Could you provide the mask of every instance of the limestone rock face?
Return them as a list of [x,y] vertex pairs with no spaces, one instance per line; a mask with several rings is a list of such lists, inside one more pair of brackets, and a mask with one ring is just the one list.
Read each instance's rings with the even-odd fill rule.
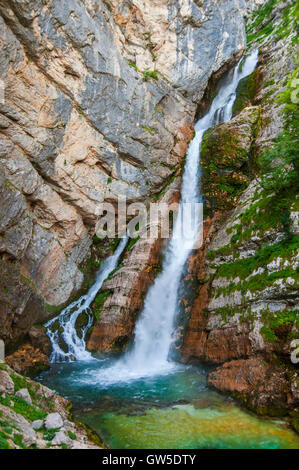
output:
[[[298,407],[299,403],[298,397],[290,395],[288,385],[289,379],[285,369],[281,366],[270,366],[260,358],[256,357],[245,360],[237,360],[225,363],[209,374],[208,383],[212,386],[223,392],[228,392],[233,394],[239,398],[248,406],[256,410],[260,414],[266,414],[271,415],[284,414],[287,408],[294,408]],[[293,378],[295,384],[296,382],[296,373]]]
[[51,351],[51,348],[48,349],[46,354],[37,347],[33,347],[32,345],[26,342],[17,348],[18,349],[11,354],[7,355],[5,359],[6,363],[16,371],[21,374],[28,375],[26,376],[32,377],[36,376],[39,372],[48,368],[49,366],[49,355]]
[[[286,204],[278,190],[267,190],[259,173],[258,158],[279,134],[284,125],[280,103],[276,101],[278,94],[285,90],[285,77],[294,72],[293,60],[296,52],[292,45],[294,33],[291,27],[289,33],[279,36],[277,30],[281,25],[283,9],[288,5],[280,1],[277,6],[263,21],[257,32],[262,36],[258,38],[261,48],[257,70],[250,79],[256,80],[255,93],[245,103],[245,109],[239,108],[238,113],[231,121],[212,130],[204,138],[203,150],[204,178],[208,178],[206,189],[208,199],[213,201],[209,215],[214,217],[211,227],[206,235],[204,244],[205,260],[198,276],[200,283],[195,301],[191,307],[191,314],[182,349],[183,361],[205,361],[219,366],[209,375],[209,383],[221,391],[233,393],[251,408],[263,413],[279,413],[292,408],[298,417],[297,380],[291,360],[291,340],[298,337],[298,233],[298,211],[297,196],[291,187]],[[235,173],[247,174],[246,189],[240,194],[227,194],[216,191],[218,183],[231,185],[228,173],[223,181],[219,181],[220,170],[227,170],[226,166],[231,166]],[[252,110],[258,113],[253,122],[249,118]],[[225,146],[229,134],[232,145]],[[211,162],[215,168],[205,173]],[[283,220],[287,214],[287,227]],[[237,140],[231,139],[232,131]],[[250,164],[245,170],[244,162]],[[252,49],[258,45],[252,43]]]
[[70,446],[72,443],[72,441],[67,435],[64,431],[61,431],[57,432],[53,440],[52,439],[52,444],[53,446],[57,445],[59,446],[64,444]]
[[257,387],[258,383],[265,380],[267,368],[263,362],[256,358],[253,359],[232,361],[224,364],[219,368],[209,374],[209,383],[219,390],[224,391],[244,393],[252,391]]
[[22,398],[25,401],[30,405],[32,405],[32,401],[29,393],[27,389],[25,388],[21,388],[23,389],[18,390],[15,395],[18,397]]
[[[129,2],[125,1],[106,0],[106,4],[110,6],[114,20],[118,28],[123,54],[129,58],[141,70],[147,69],[156,70],[177,89],[198,101],[202,96],[205,89],[207,72],[212,73],[218,71],[226,62],[230,60],[235,51],[242,49],[244,39],[243,22],[240,18],[247,8],[245,2],[241,1],[215,2],[209,0],[201,2],[186,0],[179,0],[146,1],[134,0]],[[211,43],[217,44],[216,48],[210,47]]]
[[118,196],[126,197],[129,201],[146,200],[160,191],[180,166],[193,132],[192,126],[197,102],[202,96],[211,75],[243,50],[245,42],[243,15],[246,6],[244,0],[231,0],[224,2],[180,0],[174,1],[145,1],[83,0],[52,1],[0,0],[0,74],[4,89],[4,101],[0,103],[0,247],[1,293],[0,320],[1,336],[8,345],[24,336],[33,324],[44,322],[54,312],[43,305],[55,306],[64,304],[82,286],[83,276],[78,266],[87,255],[99,216],[99,204],[104,201],[115,203]]

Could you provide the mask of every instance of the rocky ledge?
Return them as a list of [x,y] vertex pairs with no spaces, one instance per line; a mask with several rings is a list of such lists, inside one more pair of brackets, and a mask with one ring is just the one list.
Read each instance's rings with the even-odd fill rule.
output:
[[17,373],[6,364],[0,363],[0,449],[39,449],[49,448],[58,449],[62,448],[77,449],[98,449],[102,447],[98,438],[77,422],[73,422],[70,411],[71,403],[48,388]]

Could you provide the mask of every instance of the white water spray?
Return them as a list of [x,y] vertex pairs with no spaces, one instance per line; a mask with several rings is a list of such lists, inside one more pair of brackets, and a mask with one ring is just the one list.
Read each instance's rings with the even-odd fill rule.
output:
[[[93,360],[92,355],[86,350],[85,337],[86,333],[93,323],[93,315],[90,306],[96,296],[104,281],[108,276],[117,266],[119,258],[127,243],[129,237],[125,237],[120,242],[113,255],[107,258],[102,264],[97,273],[96,281],[87,293],[72,303],[61,312],[58,317],[52,319],[46,323],[47,333],[51,341],[53,350],[50,359],[51,362],[64,362],[74,360]],[[80,337],[77,333],[76,322],[81,313],[85,313],[87,317],[87,323],[82,327]],[[60,338],[67,347],[66,353],[59,344]],[[54,328],[54,322],[58,322],[57,328]]]
[[[199,171],[201,143],[205,131],[218,124],[230,120],[239,82],[254,71],[258,58],[258,51],[254,51],[244,62],[240,61],[234,70],[233,76],[225,81],[213,101],[207,114],[198,121],[195,126],[195,136],[189,146],[182,183],[180,207],[173,231],[173,235],[166,250],[162,270],[149,290],[146,297],[144,307],[135,328],[135,339],[131,349],[111,367],[106,369],[100,369],[97,374],[94,370],[91,378],[86,377],[86,382],[101,382],[110,383],[142,377],[166,373],[177,367],[169,358],[169,351],[174,340],[173,334],[178,307],[178,291],[184,268],[188,257],[199,237],[201,228],[198,219],[192,224],[194,231],[186,237],[182,225],[181,208],[183,203],[190,203],[194,205],[200,201],[199,186]],[[104,280],[117,263],[118,258],[127,241],[122,241],[114,255],[106,260],[107,266],[105,273],[100,270],[96,283],[90,290],[87,295],[72,304],[63,311],[58,318],[63,331],[63,338],[68,347],[68,353],[64,353],[58,345],[58,336],[56,332],[48,331],[53,347],[52,361],[57,360],[65,361],[73,356],[79,360],[87,360],[93,358],[85,349],[84,335],[91,324],[86,325],[81,339],[77,336],[75,325],[78,315],[83,311],[89,311],[89,307]],[[57,319],[53,319],[47,323],[48,328]],[[195,217],[199,216],[198,212],[194,211]]]
[[240,80],[252,73],[256,66],[258,58],[258,51],[254,51],[241,65],[241,60],[235,68],[232,78],[226,80],[221,87],[207,114],[195,124],[195,136],[189,146],[182,183],[180,208],[174,228],[173,235],[165,254],[162,270],[149,290],[145,300],[144,308],[136,325],[135,332],[135,338],[132,349],[113,367],[119,371],[114,378],[123,376],[134,377],[152,375],[166,372],[176,366],[169,358],[169,351],[174,340],[173,335],[178,307],[178,291],[185,264],[192,249],[199,237],[199,232],[202,228],[197,220],[193,225],[194,231],[191,237],[184,237],[180,213],[183,202],[194,204],[200,201],[199,188],[199,169],[201,144],[204,133],[213,126],[231,119],[233,106],[236,98],[236,92]]

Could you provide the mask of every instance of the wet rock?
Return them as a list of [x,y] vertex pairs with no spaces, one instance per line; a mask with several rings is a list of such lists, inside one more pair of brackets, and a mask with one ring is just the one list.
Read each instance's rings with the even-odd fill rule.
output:
[[208,383],[219,390],[233,393],[231,392],[247,393],[252,392],[259,382],[263,382],[266,376],[267,368],[261,360],[256,358],[245,360],[239,360],[227,362],[210,373],[208,379]]
[[218,210],[228,210],[237,205],[240,194],[249,184],[248,171],[251,151],[258,124],[260,111],[258,107],[247,107],[243,111],[230,121],[219,125],[211,129],[205,133],[202,144],[201,157],[201,163],[203,170],[202,177],[203,191],[208,201],[208,205],[213,207],[213,211]]
[[[98,318],[94,326],[89,340],[87,344],[89,350],[93,351],[102,352],[120,351],[125,349],[132,338],[136,319],[142,307],[144,298],[147,290],[161,269],[161,255],[162,239],[148,236],[148,238],[141,238],[129,249],[125,253],[121,265],[112,276],[104,282],[99,297],[105,295],[102,305],[97,300],[97,296],[92,306],[94,312]],[[173,182],[160,200],[167,207],[172,203],[178,202],[179,192],[179,178],[175,178]],[[152,227],[154,230],[154,223]]]
[[19,373],[29,376],[33,377],[37,375],[40,371],[47,369],[49,366],[49,358],[39,349],[35,348],[30,344],[26,343],[19,347],[14,353],[7,356],[6,359],[6,363]]
[[28,333],[29,335],[30,341],[34,348],[38,348],[39,349],[45,354],[49,356],[51,352],[51,343],[48,336],[47,336],[45,332],[45,328],[41,326],[33,326]]
[[239,399],[250,408],[255,410],[258,414],[275,416],[280,415],[285,415],[288,408],[292,408],[293,404],[288,401],[288,393],[289,383],[288,374],[284,368],[280,366],[275,366],[268,364],[260,358],[249,358],[251,359],[232,361],[224,364],[208,375],[208,383],[221,391],[231,393]]
[[[297,337],[297,307],[298,293],[296,287],[298,260],[296,248],[292,249],[282,221],[283,210],[279,209],[278,199],[265,192],[259,176],[258,157],[280,132],[283,127],[281,107],[276,100],[285,87],[284,77],[295,69],[293,63],[294,51],[291,45],[294,35],[292,31],[279,40],[274,32],[270,31],[251,48],[260,47],[260,55],[257,71],[248,80],[251,93],[235,110],[237,114],[232,120],[209,131],[205,136],[201,159],[204,165],[207,179],[206,192],[210,205],[207,212],[208,220],[214,217],[212,230],[205,238],[206,255],[194,304],[191,308],[191,315],[182,350],[183,361],[205,361],[216,364],[223,364],[210,374],[209,383],[218,389],[233,394],[246,405],[262,414],[279,415],[297,409],[297,391],[293,365],[291,361],[291,337]],[[289,222],[293,234],[297,235],[296,195],[292,194],[289,201]],[[234,182],[230,180],[230,171],[238,176],[245,175],[247,179],[245,191],[233,192]],[[283,2],[265,20],[264,25],[277,25],[281,20],[281,11],[287,5]],[[251,6],[255,9],[259,2],[252,2]],[[259,105],[245,108],[249,103]],[[284,245],[288,246],[288,255],[284,250]],[[202,257],[203,253],[199,252],[198,257]]]

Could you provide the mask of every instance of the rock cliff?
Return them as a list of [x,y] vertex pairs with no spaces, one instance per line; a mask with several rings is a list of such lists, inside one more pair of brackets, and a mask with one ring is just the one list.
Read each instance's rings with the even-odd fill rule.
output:
[[[295,6],[284,2],[267,2],[265,6],[249,17],[247,25],[249,48],[260,47],[260,57],[257,70],[240,87],[235,109],[236,116],[229,122],[217,127],[205,135],[202,153],[204,171],[203,180],[209,215],[213,214],[214,221],[206,237],[204,266],[200,266],[198,277],[201,282],[191,313],[182,351],[184,361],[198,360],[221,365],[209,375],[209,384],[222,391],[232,393],[253,409],[266,414],[285,414],[289,409],[295,426],[298,430],[298,371],[295,363],[291,361],[292,341],[298,337],[299,316],[298,305],[298,172],[298,135],[295,128],[298,117],[298,107],[292,97],[292,92],[298,72],[294,60],[297,47],[294,37]],[[288,162],[285,154],[291,155]]]
[[[96,224],[99,217],[99,204],[104,201],[116,203],[118,196],[125,196],[128,201],[147,201],[167,188],[168,183],[179,171],[190,139],[195,112],[211,75],[223,67],[244,49],[245,39],[243,16],[247,6],[243,0],[228,0],[224,2],[180,0],[139,1],[87,0],[55,1],[0,0],[1,51],[0,58],[1,91],[5,93],[0,105],[1,174],[0,183],[0,241],[1,291],[0,324],[1,336],[11,348],[23,339],[33,324],[41,323],[57,312],[57,307],[65,304],[82,286],[84,276],[79,265],[89,256]],[[144,270],[148,262],[144,256]]]

